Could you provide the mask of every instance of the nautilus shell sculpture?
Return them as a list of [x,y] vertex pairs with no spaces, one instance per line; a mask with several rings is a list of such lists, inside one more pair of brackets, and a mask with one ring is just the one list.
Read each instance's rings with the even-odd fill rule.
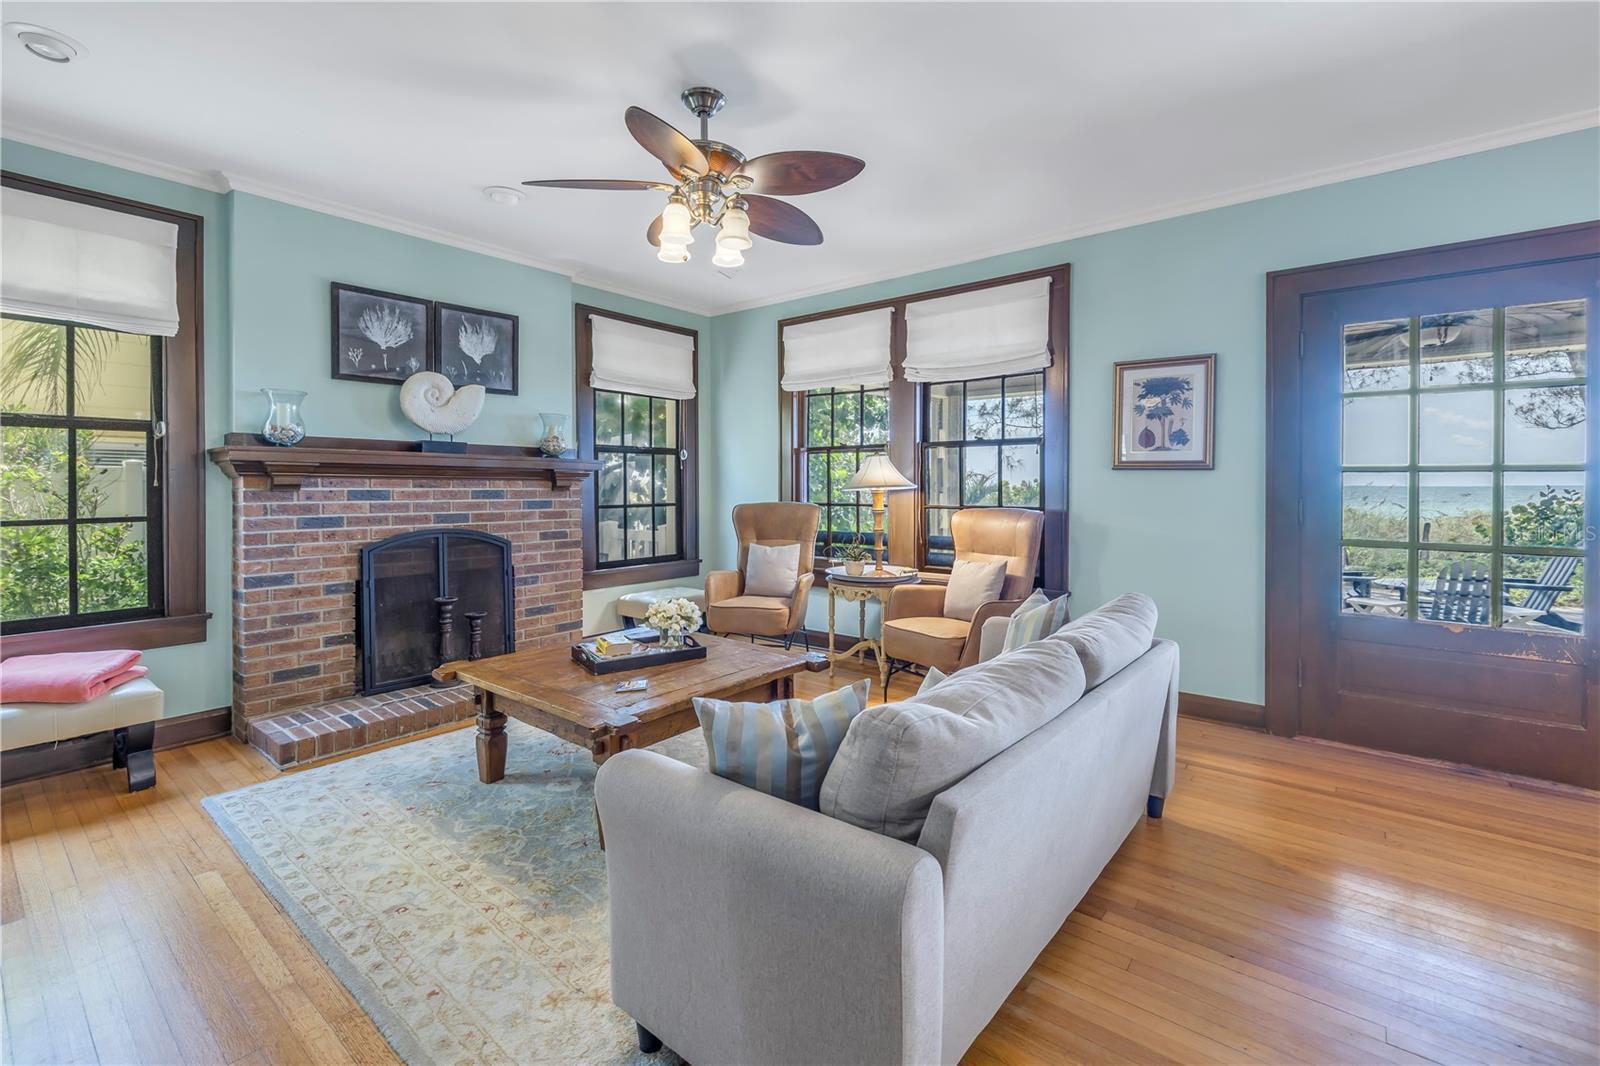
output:
[[410,421],[429,433],[457,434],[470,426],[481,413],[486,394],[482,385],[465,385],[457,390],[443,374],[424,370],[412,375],[402,384],[400,399],[403,412]]

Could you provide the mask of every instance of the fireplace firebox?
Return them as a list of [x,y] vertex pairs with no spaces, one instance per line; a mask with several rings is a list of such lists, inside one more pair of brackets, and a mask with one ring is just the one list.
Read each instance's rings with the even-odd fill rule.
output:
[[443,661],[503,654],[514,650],[512,546],[503,538],[469,529],[430,529],[393,536],[361,549],[356,630],[360,656],[359,694],[372,694],[428,682],[432,670]]

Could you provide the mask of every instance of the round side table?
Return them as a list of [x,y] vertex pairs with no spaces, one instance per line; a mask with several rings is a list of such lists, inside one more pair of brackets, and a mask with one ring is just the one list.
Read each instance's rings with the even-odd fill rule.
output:
[[[836,661],[853,658],[863,663],[866,652],[871,650],[877,662],[883,700],[887,700],[888,659],[883,654],[881,641],[868,636],[866,630],[866,603],[875,599],[886,608],[893,589],[898,586],[918,583],[921,577],[914,571],[883,576],[872,576],[870,571],[858,577],[850,577],[841,566],[827,569],[829,677],[833,678]],[[858,604],[858,640],[844,651],[835,651],[836,605],[840,599]]]

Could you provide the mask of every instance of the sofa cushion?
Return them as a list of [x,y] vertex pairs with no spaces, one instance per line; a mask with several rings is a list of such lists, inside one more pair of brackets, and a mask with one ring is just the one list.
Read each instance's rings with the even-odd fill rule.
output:
[[870,708],[855,718],[823,783],[819,806],[822,813],[863,828],[915,843],[935,796],[1070,707],[1084,692],[1084,674],[1075,650],[1063,641],[1039,641],[1006,655],[962,670],[909,700]]
[[1000,593],[1005,583],[1007,559],[957,559],[952,569],[944,600],[944,615],[948,618],[970,621],[983,604],[1000,598]]
[[747,549],[744,589],[744,595],[788,598],[794,593],[798,572],[800,545],[796,543],[772,546],[752,542]]
[[924,694],[943,681],[949,676],[937,668],[931,666],[926,668],[926,673],[917,691],[916,696]]
[[1009,616],[1003,651],[1011,651],[1050,635],[1058,630],[1068,620],[1066,595],[1051,599],[1041,590],[1036,590]]
[[817,810],[820,786],[852,720],[866,707],[870,692],[871,679],[865,679],[812,700],[790,699],[767,703],[726,701],[697,697],[692,702],[706,739],[709,772],[783,799]]
[[1088,689],[1095,688],[1148,651],[1152,645],[1159,613],[1152,599],[1140,592],[1122,595],[1060,628],[1052,638],[1069,644],[1075,648],[1082,663]]

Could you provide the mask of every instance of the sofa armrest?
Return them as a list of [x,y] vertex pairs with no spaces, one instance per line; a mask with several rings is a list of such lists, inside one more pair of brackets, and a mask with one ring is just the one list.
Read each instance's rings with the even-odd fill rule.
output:
[[792,595],[787,624],[789,633],[801,628],[804,624],[807,609],[809,605],[809,596],[815,581],[815,575],[809,572],[800,576]]
[[[991,620],[1007,619],[1023,601],[1019,600],[993,600],[980,605],[974,614],[967,642],[964,648],[961,663],[962,667],[970,666],[991,656],[982,655],[983,649],[983,634]],[[1002,628],[1000,632],[1001,647],[1003,645],[1005,632]],[[997,647],[995,654],[1000,653]]]
[[914,584],[893,587],[884,612],[885,620],[908,617],[938,617],[943,615],[946,586],[936,585]]
[[932,855],[912,845],[848,825],[649,751],[631,749],[612,757],[599,768],[595,796],[604,835],[609,886],[613,1001],[685,1059],[699,1063],[931,1063],[940,1059],[943,991],[943,904],[940,867]]
[[706,573],[705,601],[708,608],[718,603],[740,595],[742,586],[742,574],[735,570],[719,570]]

